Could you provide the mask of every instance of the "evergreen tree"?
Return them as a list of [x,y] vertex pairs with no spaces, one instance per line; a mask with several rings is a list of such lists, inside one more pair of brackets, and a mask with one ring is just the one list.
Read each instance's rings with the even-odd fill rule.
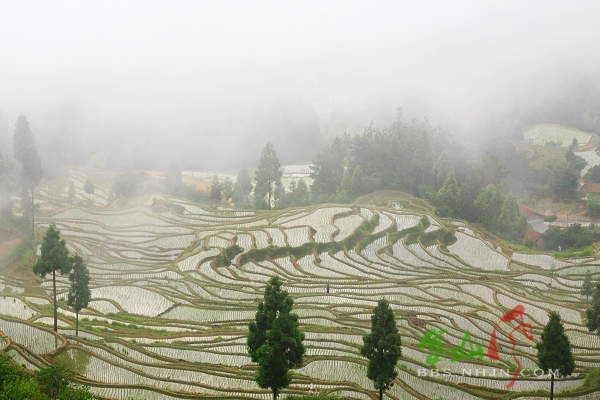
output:
[[245,168],[241,168],[237,175],[236,182],[240,184],[243,191],[246,195],[250,194],[252,192],[253,186],[250,175],[249,174],[247,169]]
[[582,285],[581,294],[585,296],[586,296],[586,304],[589,304],[589,295],[593,294],[594,287],[593,286],[591,279],[591,273],[588,269],[585,274],[584,280]]
[[545,371],[551,371],[551,380],[550,399],[553,400],[554,382],[555,374],[557,370],[561,377],[571,375],[575,368],[575,364],[571,349],[569,340],[564,331],[564,327],[557,312],[550,312],[549,317],[549,321],[544,328],[541,336],[541,340],[536,343],[538,363],[539,368]]
[[89,204],[91,205],[91,194],[95,193],[94,192],[94,184],[90,178],[87,178],[84,184],[84,190],[88,195]]
[[520,242],[527,229],[527,222],[525,216],[521,214],[516,201],[512,195],[508,194],[505,197],[498,219],[497,225],[500,232],[504,233],[512,240],[516,242]]
[[479,185],[476,178],[472,175],[468,175],[465,180],[461,185],[458,191],[457,200],[457,213],[459,217],[472,222],[476,221],[478,217],[478,211],[474,204],[479,189]]
[[443,185],[438,192],[436,198],[436,204],[438,207],[438,213],[442,216],[450,216],[454,214],[457,207],[458,186],[452,169],[448,173]]
[[249,325],[249,335],[247,341],[248,351],[253,362],[257,362],[259,366],[256,377],[256,381],[261,388],[271,388],[274,400],[277,398],[280,389],[287,387],[291,382],[291,376],[289,369],[301,366],[305,349],[303,344],[304,334],[298,327],[298,315],[292,312],[293,300],[286,291],[281,289],[282,283],[278,277],[272,277],[269,281],[265,290],[264,301],[259,303],[255,319]]
[[600,336],[600,281],[595,286],[592,295],[592,301],[589,308],[586,311],[586,316],[587,318],[586,325],[591,332],[596,331]]
[[70,380],[75,376],[74,372],[70,370],[62,362],[57,362],[45,368],[39,370],[35,372],[35,378],[42,392],[49,396],[51,398],[56,398],[70,386]]
[[311,187],[311,192],[314,199],[320,196],[330,197],[336,194],[340,189],[344,173],[344,145],[342,139],[336,137],[331,146],[328,146],[317,154],[315,163],[311,166],[311,178],[313,178],[313,183]]
[[69,181],[68,184],[68,197],[70,205],[71,207],[73,201],[76,197],[76,192],[74,184],[72,181]]
[[273,203],[274,192],[277,186],[281,186],[282,171],[280,169],[280,164],[275,151],[271,142],[268,142],[262,152],[260,163],[256,172],[256,180],[255,193],[256,203],[258,208],[263,208],[265,204],[265,197],[267,207],[270,211]]
[[79,313],[82,309],[87,307],[91,297],[91,293],[89,287],[89,272],[82,258],[77,253],[72,260],[73,269],[69,276],[69,280],[71,281],[71,286],[68,295],[68,305],[74,309],[76,313],[76,336],[78,336],[78,319]]
[[233,197],[233,192],[234,190],[233,183],[229,177],[227,176],[221,185],[223,198],[226,203]]
[[504,202],[504,196],[494,184],[489,184],[480,191],[475,199],[474,204],[479,212],[479,220],[486,226],[491,229],[495,229],[497,225],[499,215],[501,211],[501,208]]
[[222,184],[220,183],[217,175],[214,175],[213,179],[211,182],[209,198],[216,203],[220,202],[222,199]]
[[571,199],[576,197],[577,188],[579,180],[579,176],[569,164],[565,162],[557,166],[554,170],[551,177],[550,184],[556,196],[562,199]]
[[13,140],[14,156],[22,165],[22,184],[23,192],[30,191],[31,193],[30,213],[23,213],[30,218],[31,233],[33,238],[35,225],[34,220],[35,205],[34,202],[34,190],[39,183],[43,174],[43,170],[40,159],[38,155],[34,137],[32,133],[28,122],[25,116],[20,115],[17,120]]
[[423,130],[417,139],[416,138],[414,153],[412,161],[412,165],[415,172],[415,176],[419,176],[421,181],[420,184],[423,185],[426,183],[426,178],[430,175],[433,165],[433,154],[430,143],[429,134],[426,130]]
[[437,187],[443,186],[447,177],[451,171],[454,176],[454,167],[452,162],[447,151],[443,150],[440,154],[433,168],[433,172]]
[[53,287],[54,311],[54,331],[57,331],[57,310],[56,287],[56,270],[63,274],[69,273],[71,269],[71,262],[65,242],[60,236],[60,232],[56,228],[54,224],[51,224],[43,240],[41,248],[41,255],[37,260],[33,267],[33,272],[43,278],[49,273],[52,273]]
[[363,345],[361,348],[361,355],[365,356],[369,361],[367,372],[367,377],[373,381],[376,389],[379,390],[379,399],[383,400],[383,392],[393,386],[393,380],[398,376],[395,367],[402,353],[401,344],[401,339],[398,330],[393,312],[388,303],[385,299],[380,299],[371,318],[372,325],[370,334],[363,336]]

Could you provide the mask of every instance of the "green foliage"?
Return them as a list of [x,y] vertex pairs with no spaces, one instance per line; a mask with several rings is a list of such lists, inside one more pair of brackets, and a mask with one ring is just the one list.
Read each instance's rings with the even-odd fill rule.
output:
[[439,242],[447,246],[455,242],[457,238],[452,232],[443,228],[441,228],[436,230],[424,233],[419,237],[420,242],[426,247],[430,246],[437,242]]
[[455,215],[457,207],[458,187],[454,174],[453,170],[450,170],[444,182],[444,184],[437,193],[436,197],[435,202],[438,207],[438,214],[442,216],[448,216]]
[[213,179],[211,182],[210,190],[209,195],[209,199],[215,203],[217,203],[221,201],[223,197],[223,187],[221,183],[220,183],[217,175],[214,175]]
[[447,151],[442,151],[437,159],[433,169],[433,173],[435,181],[436,187],[441,187],[444,183],[450,173],[454,176],[454,166]]
[[[557,371],[562,376],[567,376],[572,374],[575,368],[575,364],[569,340],[564,331],[564,327],[558,313],[553,311],[549,315],[549,321],[544,328],[541,335],[540,341],[536,342],[538,365],[543,371]],[[552,399],[554,380],[554,374],[551,375],[551,394],[550,398]]]
[[93,400],[98,399],[90,392],[89,387],[83,386],[78,387],[74,387],[72,385],[67,387],[62,390],[57,398],[59,400]]
[[589,169],[586,175],[585,174],[585,179],[589,182],[596,183],[600,183],[600,165],[595,165]]
[[249,174],[247,169],[245,168],[241,168],[238,173],[236,180],[236,183],[239,183],[244,194],[248,195],[252,192],[253,186],[250,175]]
[[37,275],[44,277],[49,273],[52,273],[53,283],[54,311],[54,330],[57,331],[57,310],[56,287],[56,271],[65,274],[70,272],[72,266],[68,251],[64,240],[60,238],[60,233],[54,224],[51,224],[43,240],[41,248],[41,255],[33,266],[33,272]]
[[336,137],[331,145],[327,147],[317,154],[315,163],[311,166],[311,177],[314,181],[311,187],[311,193],[314,199],[321,197],[330,198],[336,195],[341,189],[342,181],[344,177],[344,160],[350,149],[350,140],[348,136],[342,138]]
[[559,217],[555,214],[551,214],[553,215],[547,216],[544,219],[545,223],[546,222],[552,223],[556,221],[558,218]]
[[554,168],[551,177],[550,184],[556,196],[561,199],[571,199],[575,198],[578,184],[578,176],[571,164],[563,163]]
[[595,285],[592,296],[592,300],[590,306],[586,311],[586,319],[587,317],[586,325],[591,333],[595,331],[600,336],[600,281]]
[[307,206],[311,204],[310,196],[308,187],[303,179],[299,179],[298,182],[292,180],[290,184],[290,191],[284,194],[281,199],[278,203],[278,208]]
[[367,377],[372,380],[376,389],[379,390],[380,400],[382,400],[383,391],[387,390],[393,386],[393,381],[398,375],[395,367],[402,353],[401,344],[401,338],[398,330],[393,312],[388,303],[385,299],[381,299],[373,311],[371,319],[372,324],[371,329],[371,333],[363,336],[363,345],[360,350],[361,354],[369,360],[367,371]]
[[142,193],[144,176],[139,173],[128,172],[126,173],[122,173],[116,176],[113,181],[113,186],[112,190],[115,196],[120,197],[130,197],[138,195]]
[[260,163],[256,172],[255,198],[257,208],[267,208],[270,210],[273,204],[274,191],[277,186],[281,186],[282,171],[280,169],[280,164],[275,151],[271,142],[268,142],[262,152]]
[[504,200],[504,196],[494,184],[489,184],[480,191],[475,199],[474,204],[479,212],[479,221],[487,227],[491,229],[496,229],[498,220]]
[[42,393],[38,384],[34,379],[24,379],[22,380],[15,380],[7,382],[4,384],[0,393],[0,400],[49,400],[50,398],[46,394]]
[[[335,253],[344,249],[348,249],[363,247],[392,230],[394,226],[375,235],[370,234],[379,223],[379,214],[375,214],[371,220],[364,221],[353,233],[340,242],[335,241],[326,243],[309,242],[297,247],[288,246],[280,247],[270,246],[259,249],[253,249],[243,254],[240,258],[240,263],[243,264],[251,260],[258,262],[268,259],[276,259],[292,254],[295,258],[300,258],[314,252],[320,253],[329,251]],[[427,217],[423,218],[429,223]]]
[[583,249],[584,250],[578,251],[567,251],[556,253],[555,252],[553,256],[557,258],[572,258],[587,257],[594,256],[595,252],[592,246],[588,246]]
[[590,217],[595,218],[600,217],[600,194],[598,193],[589,193],[587,203],[588,213]]
[[70,381],[75,374],[62,363],[57,362],[45,368],[39,370],[35,372],[35,378],[42,392],[51,397],[55,398],[70,385]]
[[2,351],[0,354],[0,388],[7,382],[15,381],[16,380],[20,380],[27,376],[25,372],[14,363],[7,353]]
[[236,255],[243,253],[244,249],[241,247],[236,245],[232,245],[224,249],[215,259],[215,266],[218,267],[229,266],[232,262]]
[[293,305],[293,300],[286,291],[281,289],[282,281],[276,276],[270,279],[265,290],[264,301],[259,303],[255,321],[250,322],[247,343],[247,348],[253,362],[257,362],[259,366],[256,377],[257,384],[263,388],[271,388],[273,392],[273,399],[277,398],[279,390],[288,386],[291,382],[291,376],[289,369],[301,366],[305,350],[303,343],[304,333],[299,330],[298,315],[291,312]]
[[516,242],[520,242],[527,229],[527,222],[525,216],[521,214],[516,201],[512,195],[508,194],[505,197],[497,223],[498,230],[510,239]]
[[33,198],[34,189],[39,183],[43,175],[43,170],[36,146],[34,137],[32,133],[27,119],[24,115],[20,115],[17,120],[13,140],[14,157],[21,163],[23,168],[21,178],[22,192],[31,192],[30,202],[27,197],[22,195],[22,203],[30,203],[28,204],[23,204],[23,209],[28,211],[24,213],[27,225],[31,224],[31,236],[34,232],[34,216],[35,208]]
[[582,285],[581,292],[582,295],[586,296],[586,305],[589,301],[589,295],[593,295],[593,289],[594,289],[591,278],[591,273],[588,269],[585,274],[584,280]]
[[84,190],[87,194],[88,192],[88,198],[91,204],[91,194],[95,193],[94,192],[94,185],[93,181],[89,178],[88,177],[85,181],[84,186]]
[[591,387],[593,388],[600,387],[600,368],[596,368],[592,370],[586,375],[583,385],[583,386],[588,388]]
[[[582,227],[581,224],[576,223],[565,229],[555,226],[550,226],[545,234],[547,239],[546,249],[558,250],[559,245],[562,250],[573,248],[578,249],[584,248],[591,245],[600,239],[600,232],[595,231],[593,227]],[[588,255],[593,255],[593,251]]]
[[68,279],[71,281],[71,286],[69,290],[67,304],[75,310],[76,314],[76,334],[78,337],[78,319],[79,313],[83,308],[87,307],[91,297],[91,293],[89,287],[89,272],[82,258],[77,254],[72,258],[73,269]]
[[[174,164],[171,164],[165,173],[165,178],[163,182],[167,194],[174,196],[180,197],[197,202],[204,202],[208,200],[207,192],[199,190],[193,185],[183,183],[181,170]],[[122,186],[126,187],[128,183],[123,181]],[[141,184],[140,187],[133,190],[141,191]],[[123,180],[129,179],[134,180],[134,176]],[[123,195],[122,190],[119,196]]]
[[41,248],[41,254],[33,268],[34,273],[44,278],[48,273],[52,273],[58,270],[62,274],[70,273],[71,267],[70,260],[65,241],[60,236],[60,232],[53,223],[51,224],[44,237]]

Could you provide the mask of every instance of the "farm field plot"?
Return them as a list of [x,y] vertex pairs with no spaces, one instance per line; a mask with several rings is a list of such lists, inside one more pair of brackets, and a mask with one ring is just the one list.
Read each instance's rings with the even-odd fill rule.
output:
[[[92,391],[107,398],[171,399],[214,396],[228,398],[271,399],[271,391],[259,388],[253,379],[255,369],[246,351],[247,328],[270,277],[278,274],[294,300],[307,350],[304,365],[293,372],[292,385],[280,394],[332,393],[348,398],[377,400],[378,394],[366,376],[366,359],[359,355],[363,335],[369,331],[371,313],[380,298],[386,297],[395,313],[403,343],[403,355],[398,364],[399,374],[393,389],[387,393],[392,399],[477,399],[489,389],[497,392],[549,390],[547,379],[519,379],[512,390],[506,388],[516,367],[509,335],[519,322],[497,324],[504,314],[517,304],[525,306],[524,322],[533,323],[533,336],[538,340],[549,311],[559,310],[573,346],[578,376],[569,380],[558,380],[557,391],[577,389],[589,369],[600,366],[600,339],[583,325],[581,314],[587,305],[578,290],[587,268],[600,278],[596,260],[565,262],[548,257],[504,252],[464,224],[446,224],[459,239],[452,245],[422,244],[417,237],[439,220],[407,208],[364,206],[318,206],[267,212],[215,209],[169,198],[186,208],[186,213],[154,212],[151,200],[162,195],[145,195],[117,205],[104,199],[103,189],[89,206],[83,199],[70,206],[64,192],[65,178],[45,185],[37,224],[40,229],[54,222],[71,248],[84,257],[90,270],[92,301],[80,314],[79,337],[75,337],[75,317],[64,301],[69,283],[65,276],[59,279],[59,333],[51,332],[51,286],[48,279],[36,288],[14,277],[0,275],[0,344],[30,369],[40,368],[52,357],[69,363]],[[493,328],[498,328],[499,360],[472,358],[451,362],[451,347],[460,346],[467,330],[474,344],[487,348]],[[445,348],[437,367],[453,371],[453,375],[429,375],[434,367],[426,362],[432,351],[418,344],[429,329],[443,332]],[[535,348],[523,335],[517,335],[517,356],[524,368],[535,369]],[[96,172],[99,190],[102,186],[99,171],[70,171],[69,177],[77,186],[89,175]],[[238,245],[243,252],[223,262],[224,249]],[[511,372],[493,377],[474,375],[483,369]],[[463,370],[473,369],[473,376],[459,375]],[[554,266],[560,273],[550,275]],[[365,235],[364,226],[372,227]]]
[[547,143],[552,142],[561,147],[567,147],[572,143],[573,139],[577,139],[579,145],[587,144],[592,136],[592,134],[573,128],[566,127],[558,125],[546,124],[538,124],[525,131],[523,134],[525,141],[538,145],[544,145]]

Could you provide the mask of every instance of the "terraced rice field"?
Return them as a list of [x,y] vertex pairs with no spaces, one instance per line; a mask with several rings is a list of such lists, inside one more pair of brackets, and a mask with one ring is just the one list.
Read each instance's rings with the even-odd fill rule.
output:
[[[93,392],[107,398],[177,399],[197,396],[235,398],[271,398],[271,392],[258,387],[253,380],[255,368],[245,350],[247,330],[269,277],[279,274],[293,298],[306,338],[307,355],[303,366],[294,372],[293,384],[282,394],[329,393],[356,399],[378,398],[366,374],[366,360],[359,355],[362,337],[370,328],[370,314],[379,299],[385,296],[395,311],[403,343],[403,356],[398,365],[399,375],[388,395],[394,399],[479,399],[491,389],[501,392],[548,389],[549,382],[533,375],[536,353],[532,343],[518,332],[515,355],[529,373],[507,389],[516,365],[508,335],[518,322],[497,324],[505,313],[520,303],[525,307],[524,322],[530,322],[537,340],[551,310],[559,310],[574,348],[578,377],[557,380],[557,392],[577,388],[586,372],[600,365],[600,337],[589,333],[581,322],[586,300],[578,294],[586,269],[599,278],[598,260],[557,261],[546,255],[514,254],[486,241],[463,223],[439,220],[429,214],[429,226],[420,225],[426,212],[402,200],[393,207],[355,206],[324,206],[268,212],[211,209],[168,197],[187,208],[183,215],[152,207],[152,199],[161,195],[146,195],[127,201],[107,202],[109,177],[99,171],[81,170],[68,174],[80,183],[91,175],[98,194],[90,208],[83,200],[69,208],[64,179],[40,188],[38,199],[41,206],[39,228],[55,222],[72,250],[84,256],[90,270],[93,301],[80,315],[80,336],[74,337],[74,315],[64,301],[69,286],[66,277],[59,278],[59,333],[51,332],[50,280],[32,288],[17,278],[2,275],[0,305],[0,343],[21,363],[34,370],[44,365],[51,356],[69,363],[78,372],[78,380],[90,386]],[[487,347],[494,326],[498,328],[499,360],[471,358],[452,363],[449,348],[460,345],[467,330],[474,343]],[[431,350],[418,345],[428,329],[444,330],[445,351],[435,366],[426,363]],[[422,245],[415,235],[444,227],[454,230],[458,241],[446,247],[439,244]],[[229,263],[216,262],[223,249],[237,244],[244,250]],[[371,222],[370,235],[357,236],[357,228]],[[449,370],[448,374],[436,375],[431,369]],[[575,399],[592,398],[583,394]]]
[[569,147],[574,139],[577,139],[579,145],[583,145],[587,144],[592,136],[592,134],[573,128],[550,124],[539,124],[530,128],[523,133],[525,141],[538,145],[544,145],[547,143],[552,142],[561,147]]

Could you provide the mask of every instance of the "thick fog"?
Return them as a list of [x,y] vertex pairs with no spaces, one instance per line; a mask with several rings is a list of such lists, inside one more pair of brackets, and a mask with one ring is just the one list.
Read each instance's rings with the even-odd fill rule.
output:
[[26,115],[45,154],[69,162],[84,162],[89,155],[103,150],[120,160],[115,164],[123,168],[161,167],[175,160],[182,168],[233,168],[256,165],[263,144],[271,139],[283,162],[307,161],[337,134],[359,132],[372,121],[383,126],[394,118],[398,104],[404,108],[406,118],[428,115],[458,136],[486,133],[477,129],[480,120],[503,112],[518,103],[520,108],[579,79],[596,80],[599,69],[600,5],[597,1],[497,1],[424,2],[324,1],[160,1],[1,1],[0,10],[0,136],[11,137],[18,114]]

